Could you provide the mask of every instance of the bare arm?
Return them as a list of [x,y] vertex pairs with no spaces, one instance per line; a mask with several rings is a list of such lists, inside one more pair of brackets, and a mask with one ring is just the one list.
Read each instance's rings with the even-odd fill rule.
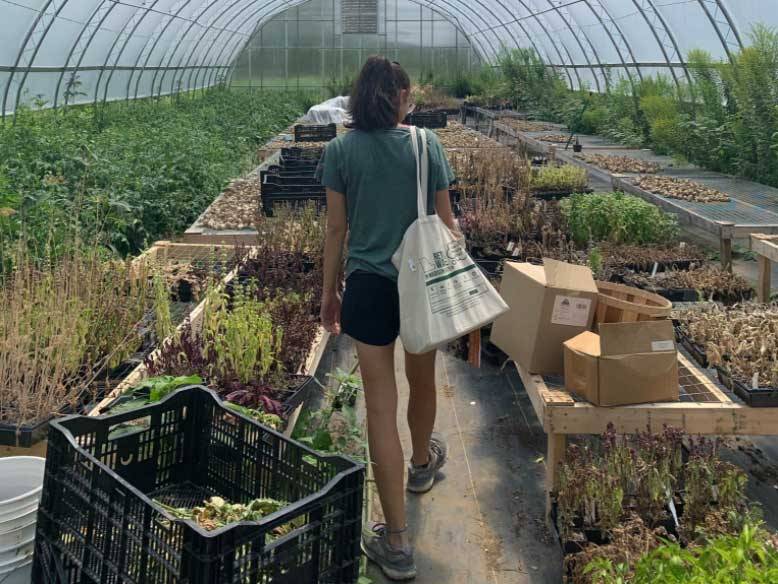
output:
[[327,222],[324,251],[323,280],[323,287],[321,317],[322,323],[327,330],[335,334],[340,333],[340,298],[339,279],[343,256],[344,244],[347,232],[346,196],[327,187]]
[[457,236],[461,236],[458,223],[454,217],[450,202],[449,189],[437,191],[435,197],[435,209],[437,214],[448,228]]

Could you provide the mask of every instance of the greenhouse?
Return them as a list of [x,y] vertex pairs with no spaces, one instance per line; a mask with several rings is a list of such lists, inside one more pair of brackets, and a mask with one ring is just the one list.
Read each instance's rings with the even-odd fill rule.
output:
[[762,0],[0,0],[0,541],[0,584],[382,584],[398,581],[440,584],[778,584],[778,292],[773,287],[778,251],[778,4]]

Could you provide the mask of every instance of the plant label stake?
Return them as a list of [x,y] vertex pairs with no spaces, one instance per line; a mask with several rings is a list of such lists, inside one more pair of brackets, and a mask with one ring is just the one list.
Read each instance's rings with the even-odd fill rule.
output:
[[752,389],[759,389],[759,373],[755,372],[752,377]]
[[658,271],[659,264],[657,263],[659,262],[655,262],[653,266],[652,272],[650,277],[653,278],[655,277]]

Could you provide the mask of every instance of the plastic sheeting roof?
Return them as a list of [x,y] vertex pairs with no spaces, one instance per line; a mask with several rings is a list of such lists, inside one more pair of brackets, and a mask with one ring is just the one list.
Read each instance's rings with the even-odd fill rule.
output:
[[[38,95],[50,105],[148,96],[209,86],[230,76],[236,59],[257,28],[278,13],[303,2],[296,0],[0,0],[0,96],[3,114]],[[561,68],[573,88],[587,83],[593,90],[607,90],[610,79],[625,75],[637,78],[662,70],[679,80],[685,75],[684,57],[692,47],[709,50],[716,57],[725,58],[747,41],[748,32],[755,23],[778,24],[778,11],[768,9],[773,0],[411,0],[445,15],[464,32],[484,60],[492,63],[503,48],[533,47],[547,63]]]

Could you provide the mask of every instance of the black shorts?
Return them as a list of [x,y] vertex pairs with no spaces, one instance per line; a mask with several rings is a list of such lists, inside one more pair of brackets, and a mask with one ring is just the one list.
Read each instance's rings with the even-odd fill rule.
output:
[[341,323],[342,331],[359,342],[376,346],[385,346],[395,341],[399,333],[400,325],[399,296],[396,282],[386,277],[362,271],[356,271],[347,277],[341,312]]

